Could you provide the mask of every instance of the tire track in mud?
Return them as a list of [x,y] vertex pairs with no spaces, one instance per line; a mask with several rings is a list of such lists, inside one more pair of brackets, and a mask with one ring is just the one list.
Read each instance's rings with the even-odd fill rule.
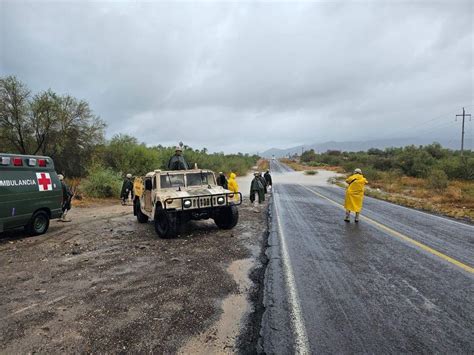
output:
[[[0,252],[2,249],[2,244],[8,244],[9,242],[21,240],[28,241],[28,243],[23,245],[24,248],[29,248],[41,246],[50,242],[57,243],[59,242],[64,243],[80,235],[85,232],[95,229],[97,223],[101,223],[108,220],[123,217],[130,215],[130,211],[123,211],[119,212],[113,212],[104,216],[98,217],[93,217],[89,223],[84,223],[84,220],[79,222],[74,221],[70,222],[60,222],[57,220],[52,220],[52,226],[50,223],[50,229],[46,234],[38,236],[29,236],[21,229],[6,231],[0,238]],[[86,209],[86,207],[80,207],[80,209]]]

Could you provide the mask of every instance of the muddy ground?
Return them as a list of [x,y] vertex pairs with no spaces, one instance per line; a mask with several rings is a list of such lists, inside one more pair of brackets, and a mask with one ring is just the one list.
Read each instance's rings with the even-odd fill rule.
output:
[[52,222],[47,235],[29,238],[21,232],[9,232],[0,236],[0,315],[0,353],[121,352],[204,352],[231,352],[239,350],[247,351],[254,346],[253,341],[238,334],[253,334],[244,329],[253,308],[246,303],[250,295],[256,299],[255,286],[247,277],[249,270],[260,266],[259,257],[267,226],[266,206],[251,207],[247,199],[240,208],[240,221],[232,231],[219,231],[212,221],[190,222],[176,239],[158,239],[151,224],[138,224],[131,212],[131,206],[104,204],[73,209],[70,214],[72,223]]

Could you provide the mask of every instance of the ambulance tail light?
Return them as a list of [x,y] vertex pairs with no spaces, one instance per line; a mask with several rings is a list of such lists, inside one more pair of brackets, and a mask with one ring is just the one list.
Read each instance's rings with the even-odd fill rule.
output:
[[13,159],[13,165],[16,166],[23,166],[23,160],[20,158],[16,157],[14,158]]
[[29,158],[28,161],[28,166],[36,166],[36,159],[32,158]]
[[46,159],[39,159],[38,162],[38,166],[41,167],[46,167],[47,163]]
[[11,161],[10,157],[1,157],[0,161],[0,165],[5,166],[10,164],[10,159]]

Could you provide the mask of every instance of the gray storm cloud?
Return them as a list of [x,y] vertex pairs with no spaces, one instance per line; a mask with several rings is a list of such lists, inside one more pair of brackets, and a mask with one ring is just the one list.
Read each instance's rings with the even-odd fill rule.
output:
[[459,123],[454,122],[454,116],[464,106],[473,110],[473,6],[470,1],[422,2],[411,4],[404,2],[231,2],[26,2],[0,1],[0,75],[16,75],[35,91],[49,88],[88,100],[94,109],[108,124],[108,136],[118,133],[130,133],[148,144],[173,144],[180,140],[190,145],[217,151],[251,151],[331,140],[349,140],[425,136],[453,138],[459,136]]

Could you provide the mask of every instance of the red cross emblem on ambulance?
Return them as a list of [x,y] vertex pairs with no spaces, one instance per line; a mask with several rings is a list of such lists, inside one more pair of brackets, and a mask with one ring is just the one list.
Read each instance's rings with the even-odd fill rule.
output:
[[52,189],[52,181],[49,173],[36,173],[37,180],[38,184],[39,191],[51,191]]

